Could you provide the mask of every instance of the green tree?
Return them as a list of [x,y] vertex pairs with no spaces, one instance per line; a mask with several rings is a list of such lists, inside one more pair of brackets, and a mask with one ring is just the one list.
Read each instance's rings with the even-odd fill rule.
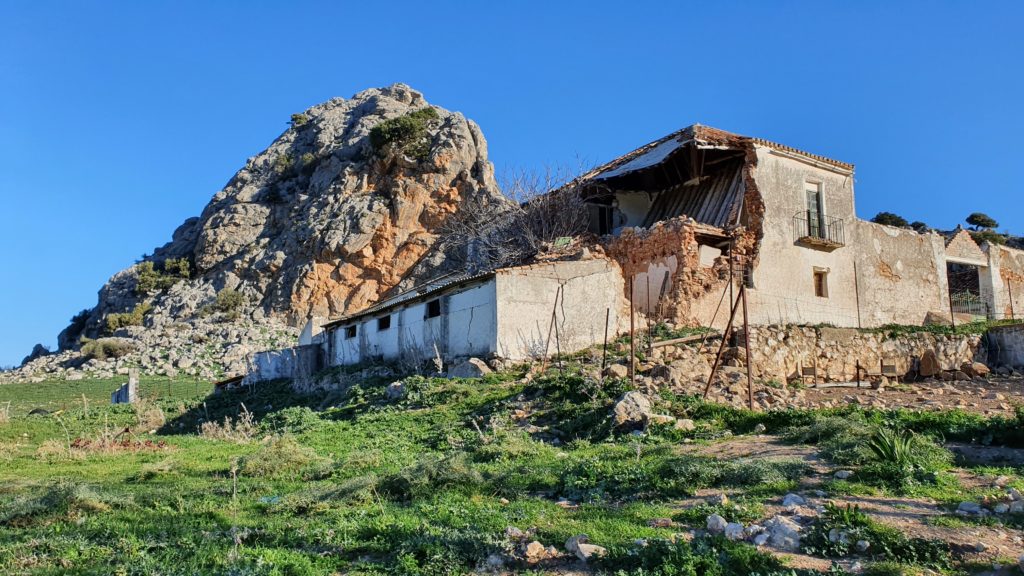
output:
[[989,229],[990,230],[998,227],[998,222],[986,214],[977,212],[967,216],[966,222],[974,227],[975,230]]
[[879,212],[872,220],[872,222],[879,224],[898,227],[908,227],[909,225],[908,221],[904,218],[896,214],[889,212]]
[[932,229],[925,223],[921,221],[915,221],[910,224],[910,227],[919,233],[924,234]]

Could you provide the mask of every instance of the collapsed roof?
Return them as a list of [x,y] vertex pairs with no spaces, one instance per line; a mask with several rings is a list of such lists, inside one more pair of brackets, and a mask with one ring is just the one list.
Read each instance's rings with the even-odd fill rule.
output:
[[799,156],[804,160],[827,165],[833,169],[852,172],[852,165],[805,152],[765,140],[746,137],[705,126],[695,124],[657,140],[590,171],[577,181],[582,196],[588,203],[611,205],[618,194],[647,193],[651,203],[640,226],[648,227],[656,222],[684,215],[704,224],[725,229],[742,224],[742,210],[746,189],[746,182],[743,171],[747,153],[755,144],[769,147],[781,154]]

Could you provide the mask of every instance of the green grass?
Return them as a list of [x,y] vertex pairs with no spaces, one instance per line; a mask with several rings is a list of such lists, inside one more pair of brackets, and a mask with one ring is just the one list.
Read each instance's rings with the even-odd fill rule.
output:
[[[118,377],[109,379],[85,379],[74,381],[52,380],[36,383],[0,384],[0,407],[6,406],[7,401],[11,402],[11,416],[23,415],[36,408],[41,408],[50,411],[82,407],[83,394],[91,406],[109,405],[111,393],[128,380],[128,375]],[[213,390],[211,383],[185,378],[172,380],[162,377],[150,377],[140,376],[139,393],[141,397],[154,400],[193,401],[203,398]]]
[[[508,554],[516,548],[504,535],[509,526],[531,531],[539,541],[562,548],[566,539],[582,533],[611,552],[598,567],[617,574],[792,574],[781,563],[748,545],[712,539],[670,543],[678,528],[652,528],[651,519],[668,518],[697,527],[711,510],[735,520],[758,520],[765,499],[795,489],[809,471],[803,462],[716,458],[680,450],[681,432],[657,428],[640,437],[614,430],[606,420],[611,406],[627,385],[619,381],[596,382],[579,375],[572,359],[562,377],[556,370],[524,384],[521,369],[476,380],[405,379],[408,396],[395,402],[385,398],[386,380],[367,381],[313,396],[294,395],[283,381],[206,397],[210,384],[152,378],[142,379],[143,406],[109,406],[109,393],[127,378],[5,385],[0,392],[12,405],[10,419],[0,425],[0,571],[23,574],[324,574],[460,574],[473,571],[491,554]],[[773,432],[792,430],[793,442],[825,444],[835,434],[832,418],[873,426],[899,424],[908,429],[978,432],[1010,429],[1012,421],[911,416],[896,412],[849,411],[755,413],[668,395],[666,410],[698,421],[691,438],[749,433],[759,423]],[[729,507],[684,506],[679,501],[704,487],[741,493]],[[256,422],[248,433],[228,439],[198,433],[204,423],[238,420],[250,413]],[[130,448],[68,449],[69,440],[88,440],[94,445],[127,427],[132,435]],[[532,412],[526,421],[513,420],[512,413],[527,404]],[[836,481],[828,489],[857,489],[858,483]],[[27,416],[37,406],[60,414]],[[637,538],[648,540],[648,548],[637,549]],[[511,562],[510,569],[522,572],[528,567]],[[956,486],[935,487],[952,493]],[[161,414],[166,424],[152,423]]]

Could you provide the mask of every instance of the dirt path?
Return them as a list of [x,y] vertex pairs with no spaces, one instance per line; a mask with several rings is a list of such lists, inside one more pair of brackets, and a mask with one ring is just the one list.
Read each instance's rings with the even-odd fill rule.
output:
[[[935,520],[949,513],[931,499],[888,496],[854,496],[824,497],[816,488],[831,475],[833,468],[822,459],[814,447],[783,444],[774,436],[739,436],[704,445],[688,445],[680,448],[681,452],[712,456],[727,460],[762,459],[803,461],[811,466],[812,473],[803,479],[801,492],[808,500],[808,507],[822,506],[828,502],[841,506],[854,505],[878,522],[894,527],[910,538],[938,539],[949,543],[955,556],[968,562],[994,563],[999,560],[1018,559],[1024,552],[1024,531],[1013,527],[965,524],[951,526],[935,525]],[[1024,463],[1024,450],[970,446],[954,446],[972,460],[990,463]],[[793,567],[827,570],[830,564],[828,560],[801,555],[772,552],[786,560]],[[966,491],[990,486],[993,479],[962,469],[954,469]],[[779,497],[765,501],[765,520],[777,514],[785,513]],[[722,491],[708,489],[699,493],[694,502]],[[841,563],[848,567],[854,560]],[[742,493],[738,490],[729,495]]]

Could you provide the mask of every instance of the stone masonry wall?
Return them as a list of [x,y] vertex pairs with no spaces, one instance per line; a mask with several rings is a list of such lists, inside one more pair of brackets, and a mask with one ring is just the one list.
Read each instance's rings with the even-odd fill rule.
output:
[[817,364],[819,374],[823,374],[826,381],[855,381],[857,363],[877,373],[881,360],[895,364],[901,375],[916,370],[920,358],[929,350],[934,351],[942,370],[956,370],[965,362],[986,362],[986,352],[980,335],[952,336],[917,333],[892,337],[880,332],[863,332],[852,329],[801,327],[751,327],[750,342],[755,378],[784,382],[797,378],[801,367]]

